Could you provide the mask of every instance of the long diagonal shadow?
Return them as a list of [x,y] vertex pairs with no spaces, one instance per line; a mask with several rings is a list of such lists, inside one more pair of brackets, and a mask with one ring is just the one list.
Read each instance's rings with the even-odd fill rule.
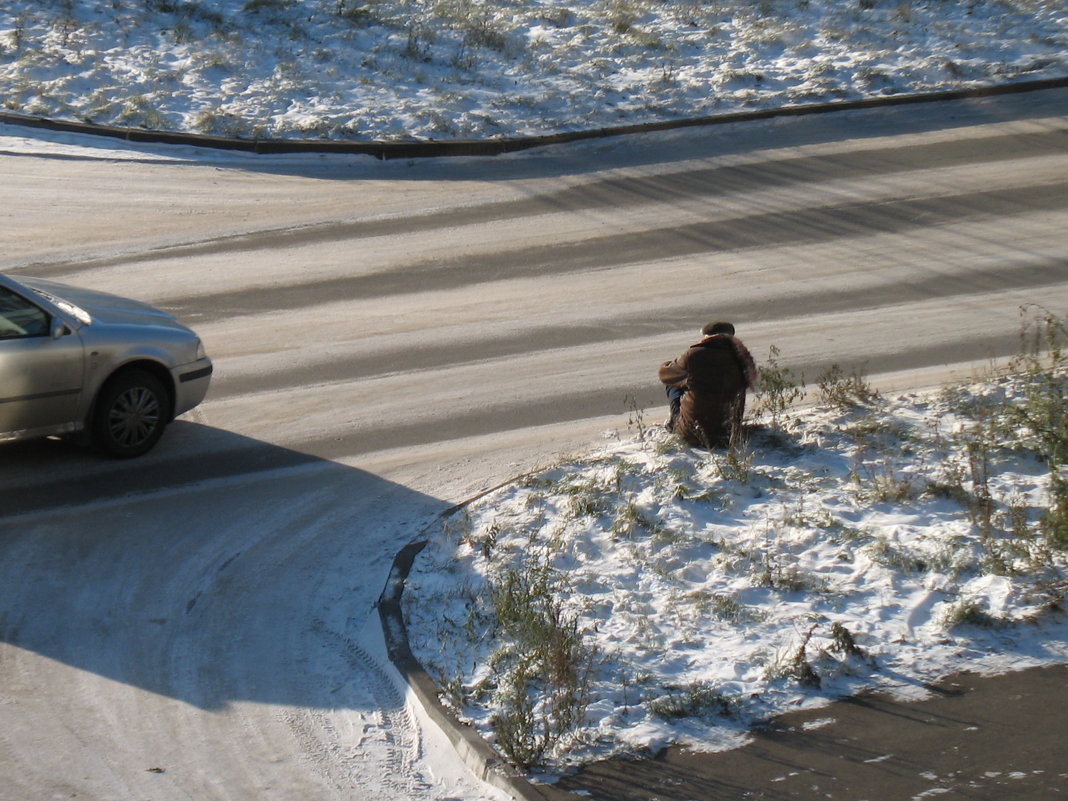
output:
[[358,642],[357,634],[383,587],[393,556],[419,524],[446,508],[445,502],[360,470],[204,426],[176,421],[156,451],[134,462],[107,462],[70,445],[49,441],[21,444],[0,449],[0,654],[10,646],[89,673],[208,710],[244,701],[322,709],[403,706],[403,700]]

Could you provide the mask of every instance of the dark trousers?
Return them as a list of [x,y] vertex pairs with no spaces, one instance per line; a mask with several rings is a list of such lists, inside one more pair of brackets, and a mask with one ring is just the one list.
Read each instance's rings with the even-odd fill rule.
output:
[[681,403],[681,399],[684,394],[685,390],[674,386],[666,386],[666,392],[669,402],[670,415],[668,425],[668,429],[673,429],[680,410]]

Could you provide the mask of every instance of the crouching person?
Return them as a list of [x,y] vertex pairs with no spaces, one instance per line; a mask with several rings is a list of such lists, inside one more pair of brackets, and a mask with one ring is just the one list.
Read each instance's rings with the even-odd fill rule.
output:
[[726,321],[707,324],[702,331],[702,339],[677,358],[662,364],[659,370],[660,381],[665,384],[671,411],[668,427],[691,445],[709,447],[725,447],[734,443],[740,435],[747,389],[755,387],[757,372],[753,358],[743,343],[735,337],[735,327]]

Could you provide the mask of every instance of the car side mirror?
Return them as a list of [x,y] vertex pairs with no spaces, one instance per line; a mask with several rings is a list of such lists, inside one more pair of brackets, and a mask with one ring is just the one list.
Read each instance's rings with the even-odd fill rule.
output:
[[68,333],[68,329],[63,321],[57,317],[51,317],[51,323],[50,332],[52,340],[57,340]]

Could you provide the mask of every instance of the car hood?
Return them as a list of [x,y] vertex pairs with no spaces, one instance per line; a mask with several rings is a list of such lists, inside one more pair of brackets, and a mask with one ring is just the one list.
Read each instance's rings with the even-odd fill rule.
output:
[[145,324],[185,329],[173,316],[146,303],[106,293],[37,278],[18,276],[17,280],[26,286],[77,306],[89,313],[94,321],[109,324]]

